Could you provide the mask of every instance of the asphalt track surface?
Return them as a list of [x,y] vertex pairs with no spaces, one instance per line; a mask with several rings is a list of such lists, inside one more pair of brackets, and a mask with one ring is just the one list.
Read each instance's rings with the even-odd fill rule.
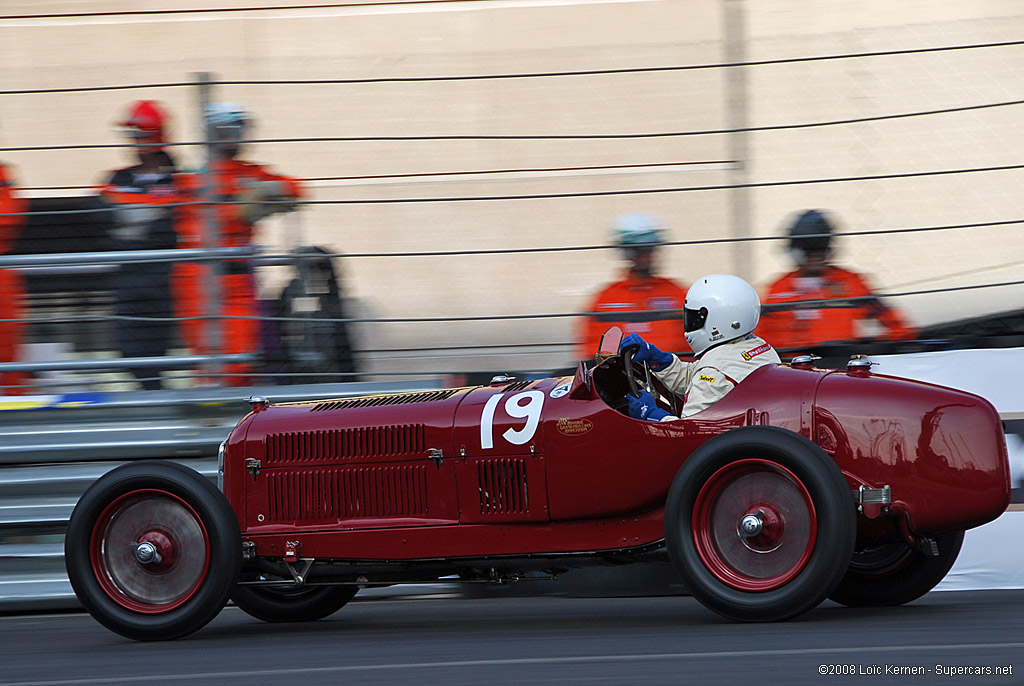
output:
[[[1024,684],[1024,591],[934,592],[904,607],[868,610],[843,608],[828,602],[798,620],[777,624],[738,624],[720,620],[689,597],[631,598],[403,598],[354,602],[326,620],[304,624],[265,624],[230,606],[202,631],[174,642],[135,643],[111,633],[84,614],[0,616],[0,686],[124,684],[217,686],[286,684],[778,684]],[[956,673],[957,668],[996,672],[978,675]],[[923,674],[893,674],[920,668]]]

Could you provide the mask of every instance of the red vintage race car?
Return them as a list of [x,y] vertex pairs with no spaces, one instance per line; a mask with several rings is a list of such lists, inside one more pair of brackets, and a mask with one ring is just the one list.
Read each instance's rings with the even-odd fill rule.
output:
[[714,406],[690,418],[655,424],[625,415],[627,394],[646,384],[672,412],[681,403],[626,352],[578,368],[574,376],[522,381],[499,377],[487,386],[276,405],[259,398],[222,445],[219,490],[197,473],[171,462],[134,462],[108,472],[83,495],[71,518],[66,540],[66,568],[78,598],[97,620],[117,633],[139,640],[170,639],[198,630],[218,614],[229,598],[250,615],[270,622],[315,620],[339,610],[363,587],[446,580],[507,582],[537,572],[552,574],[581,566],[671,560],[698,601],[724,617],[744,621],[786,620],[812,609],[827,597],[849,606],[899,605],[925,594],[943,578],[957,557],[965,530],[999,517],[1010,501],[1010,479],[1002,424],[992,404],[973,394],[872,373],[866,360],[857,360],[845,371],[817,369],[809,358],[758,369]]

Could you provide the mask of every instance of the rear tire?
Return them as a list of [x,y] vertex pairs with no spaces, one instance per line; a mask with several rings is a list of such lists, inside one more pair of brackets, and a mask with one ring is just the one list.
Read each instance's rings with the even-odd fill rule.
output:
[[82,604],[97,621],[122,636],[142,641],[174,639],[193,632],[209,623],[223,607],[241,571],[241,540],[236,517],[223,495],[200,474],[174,462],[142,461],[120,466],[101,477],[83,494],[71,516],[65,540],[65,562],[71,585]]
[[667,547],[671,558],[693,595],[705,606],[723,616],[738,621],[778,621],[795,617],[817,606],[838,584],[849,565],[856,537],[855,509],[847,482],[834,462],[814,443],[798,434],[775,427],[744,427],[728,431],[706,442],[687,459],[675,478],[667,499],[665,522]]
[[286,586],[237,586],[230,597],[240,609],[251,616],[264,621],[274,623],[315,621],[326,617],[338,611],[356,595],[358,588],[343,586],[316,586],[304,588],[290,588]]
[[897,606],[913,601],[933,589],[947,574],[955,562],[963,543],[964,531],[942,534],[934,538],[940,554],[933,557],[910,547],[902,541],[854,551],[850,566],[840,583],[829,597],[833,601],[851,607],[876,607]]

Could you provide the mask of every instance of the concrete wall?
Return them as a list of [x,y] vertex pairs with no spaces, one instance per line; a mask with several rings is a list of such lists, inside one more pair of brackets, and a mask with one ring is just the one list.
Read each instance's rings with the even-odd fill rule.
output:
[[[1016,46],[757,67],[751,69],[751,122],[757,125],[866,117],[1020,99],[1024,47]],[[821,128],[754,134],[751,149],[753,174],[759,181],[860,176],[1020,164],[1024,161],[1019,130],[1020,106]],[[1024,5],[1009,1],[947,3],[872,1],[836,4],[796,2],[749,3],[748,60],[1015,41],[1024,29]],[[847,231],[934,226],[1024,218],[1024,198],[1020,192],[1024,171],[1009,171],[757,189],[754,202],[758,233],[777,231],[793,208],[818,207],[833,209]],[[1019,225],[994,228],[908,234],[901,237],[844,238],[839,244],[840,260],[873,276],[880,289],[897,292],[1021,279],[1024,236]],[[1024,290],[1019,287],[960,293],[909,297],[898,302],[922,325],[1020,307],[1024,301]],[[758,264],[759,279],[785,268],[785,255],[769,250]]]
[[[138,2],[6,2],[0,13],[0,61],[20,68],[0,70],[0,90],[190,81],[201,70],[223,80],[350,79],[524,73],[722,63],[738,45],[750,61],[1012,40],[1024,32],[1024,8],[1011,0],[958,3],[902,2],[817,3],[798,0],[499,0],[328,3],[267,1],[151,2],[138,14]],[[588,76],[363,84],[219,86],[214,97],[246,103],[256,113],[258,137],[592,134],[723,129],[740,120],[758,126],[882,115],[1020,98],[1021,47],[972,50],[744,67],[745,99],[729,96],[739,70],[703,69]],[[753,184],[1021,163],[1017,106],[843,126],[752,133],[743,141],[712,135],[629,140],[296,142],[253,145],[249,157],[309,180],[314,201],[338,201],[582,193],[724,185],[744,175]],[[313,242],[347,254],[607,244],[609,221],[620,212],[647,211],[661,216],[675,241],[734,237],[744,222],[733,215],[737,193],[710,191],[468,202],[317,204],[289,217],[268,221],[261,241],[280,247]],[[353,258],[345,261],[346,285],[367,316],[394,318],[567,313],[582,310],[588,293],[614,277],[620,265],[614,250],[563,253],[413,258]],[[891,180],[760,187],[747,192],[749,231],[756,236],[780,235],[791,212],[808,207],[831,208],[847,230],[930,226],[1023,217],[1020,170]],[[1017,226],[840,240],[840,262],[871,274],[880,291],[897,291],[1020,279],[1024,237]],[[110,124],[128,101],[158,97],[177,115],[176,140],[199,139],[195,87],[0,96],[0,147],[121,142]],[[572,317],[365,326],[364,344],[374,348],[565,343],[572,341]],[[686,282],[708,272],[738,271],[760,286],[788,267],[782,241],[765,241],[743,250],[729,244],[666,248],[662,271]],[[18,167],[23,186],[86,186],[125,159],[119,150],[0,152]],[[376,370],[549,368],[569,363],[568,347],[451,358],[384,354]],[[1021,306],[1024,288],[900,298],[913,321],[924,324]],[[745,167],[735,165],[736,142],[746,143]],[[198,148],[180,149],[185,164],[198,163]],[[279,286],[280,274],[263,274],[268,293]],[[291,9],[237,10],[259,5]]]

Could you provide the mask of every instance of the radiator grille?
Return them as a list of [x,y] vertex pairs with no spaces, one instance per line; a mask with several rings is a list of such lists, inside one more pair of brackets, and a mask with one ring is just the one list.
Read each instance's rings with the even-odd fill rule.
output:
[[329,401],[318,403],[311,408],[312,412],[380,406],[442,401],[451,397],[463,389],[454,389],[398,394],[370,396]]
[[477,469],[481,514],[488,515],[519,513],[527,513],[529,506],[526,466],[525,460],[520,458],[502,458],[504,459],[484,460],[477,463]]
[[266,472],[269,498],[269,517],[272,522],[315,521],[330,521],[342,519],[427,516],[428,504],[425,465],[401,466],[349,467],[343,468],[306,470],[278,470]]
[[266,461],[268,466],[287,463],[321,463],[350,458],[425,453],[424,441],[425,425],[421,424],[397,425],[269,434],[266,438]]

